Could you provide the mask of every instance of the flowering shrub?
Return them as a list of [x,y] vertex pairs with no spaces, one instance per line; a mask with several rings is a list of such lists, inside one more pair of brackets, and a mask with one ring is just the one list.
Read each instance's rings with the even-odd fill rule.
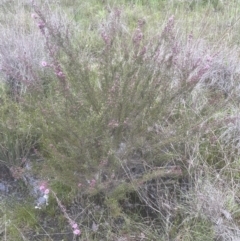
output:
[[[224,59],[224,54],[215,49],[211,50],[206,42],[201,39],[195,40],[192,33],[188,35],[187,39],[181,39],[176,33],[174,16],[170,17],[160,33],[150,37],[146,37],[144,27],[146,23],[141,18],[137,23],[136,29],[128,30],[124,20],[123,11],[116,8],[112,10],[100,27],[98,40],[102,43],[101,48],[94,55],[75,52],[74,43],[61,31],[57,35],[53,24],[45,18],[39,9],[35,8],[35,19],[44,38],[47,52],[51,60],[49,64],[42,62],[42,67],[50,67],[59,81],[52,91],[61,107],[56,110],[54,105],[43,107],[49,109],[43,117],[49,125],[45,134],[51,145],[50,165],[52,165],[61,179],[70,185],[79,183],[78,177],[83,172],[87,175],[95,174],[98,179],[91,179],[88,186],[93,190],[96,186],[96,182],[101,183],[104,179],[101,175],[105,172],[106,183],[103,188],[112,204],[108,203],[111,212],[116,213],[120,212],[117,202],[127,195],[131,188],[124,184],[123,188],[115,186],[116,190],[108,194],[109,182],[116,182],[116,176],[121,176],[122,168],[128,176],[134,175],[128,167],[142,158],[148,164],[163,168],[173,162],[173,167],[168,175],[185,175],[186,179],[190,178],[189,171],[192,167],[191,156],[194,151],[199,148],[199,154],[212,164],[216,162],[216,158],[201,151],[207,142],[203,137],[211,132],[215,132],[213,120],[223,106],[230,103],[226,96],[226,92],[232,94],[237,91],[233,88],[231,77],[224,80],[229,82],[227,90],[225,83],[216,81],[212,74],[217,71],[219,59]],[[161,213],[165,211],[156,203],[158,198],[148,197],[145,191],[140,188],[137,192],[141,200],[153,210]],[[72,227],[75,234],[81,233],[78,227],[70,218],[57,196],[53,194],[57,201],[59,206]],[[115,170],[115,174],[98,164],[106,158]],[[121,144],[130,148],[120,152]],[[144,185],[144,181],[138,180],[136,185]],[[218,101],[218,105],[212,105],[213,101]],[[162,196],[160,192],[156,191],[157,195]],[[173,220],[176,215],[172,213]],[[69,45],[64,45],[65,40]],[[64,136],[63,140],[58,135]],[[66,177],[62,176],[63,170]],[[139,171],[143,175],[144,171]]]
[[[89,0],[81,4],[81,13],[92,17],[91,21],[77,23],[57,8],[41,8],[36,1],[28,12],[26,33],[28,37],[20,35],[24,44],[14,42],[7,48],[12,32],[3,33],[0,48],[1,74],[8,84],[3,86],[4,94],[0,99],[0,112],[3,117],[0,126],[0,159],[7,163],[12,174],[18,182],[26,178],[25,158],[31,158],[37,174],[49,182],[39,184],[39,196],[36,207],[35,220],[43,213],[45,217],[55,212],[54,203],[48,201],[51,196],[55,199],[59,208],[71,227],[74,238],[81,234],[81,239],[106,240],[145,240],[172,240],[179,239],[204,240],[228,237],[236,229],[234,215],[237,205],[232,190],[238,187],[239,131],[238,121],[239,83],[239,64],[238,49],[214,43],[212,33],[201,39],[195,29],[186,30],[178,16],[169,14],[162,26],[153,22],[153,15],[141,16],[141,11],[133,16],[121,7],[112,7],[110,1],[108,6],[98,1],[94,8],[88,8]],[[45,220],[38,226],[45,232],[59,233],[61,218],[57,217],[56,230],[45,230]],[[101,8],[96,16],[88,11]],[[217,205],[212,205],[219,197],[223,198]],[[132,234],[124,236],[127,226]],[[147,1],[152,7],[157,1]],[[147,13],[152,8],[141,9]],[[230,180],[232,187],[224,184]],[[217,223],[223,225],[219,228],[215,228]],[[221,233],[221,227],[227,235]],[[27,43],[32,47],[26,48]]]
[[81,232],[76,222],[73,221],[68,214],[65,207],[63,206],[61,202],[58,198],[55,192],[49,189],[46,182],[42,182],[39,187],[40,193],[41,191],[41,195],[38,199],[37,207],[36,205],[35,208],[37,209],[41,209],[42,206],[47,205],[48,205],[49,194],[52,194],[57,202],[58,205],[62,212],[64,216],[68,221],[70,226],[71,226],[73,230],[73,234],[76,235],[80,235],[81,233]]
[[67,213],[66,209],[62,204],[60,200],[58,198],[55,192],[52,191],[52,193],[58,204],[58,205],[63,213],[65,218],[68,220],[69,224],[72,228],[73,230],[73,234],[76,235],[80,235],[81,233],[81,232],[77,224],[71,219]]

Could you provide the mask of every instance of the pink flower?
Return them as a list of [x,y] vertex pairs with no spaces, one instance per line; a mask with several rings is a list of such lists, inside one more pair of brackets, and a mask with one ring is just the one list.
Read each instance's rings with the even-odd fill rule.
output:
[[58,71],[60,72],[57,72],[57,76],[60,77],[64,77],[64,75],[62,71]]
[[72,232],[76,235],[80,235],[81,233],[82,232],[78,229],[76,229]]
[[49,192],[49,189],[45,189],[44,192],[44,194],[49,194],[50,190]]
[[44,67],[48,66],[47,62],[43,61],[42,61],[41,65]]
[[72,226],[73,229],[77,229],[78,227],[78,226],[75,222]]
[[43,22],[39,22],[38,25],[39,29],[43,29],[45,27],[45,23]]
[[31,16],[33,19],[37,19],[37,15],[34,13],[32,13]]
[[[39,190],[44,193],[47,194],[49,193],[49,189],[47,187],[47,183],[45,182],[41,182],[39,186]],[[45,193],[46,192],[48,193]]]
[[212,57],[208,55],[206,59],[206,61],[209,62],[207,63],[212,62],[213,58]]
[[207,70],[211,67],[208,65],[209,64],[205,65],[204,70]]
[[58,204],[58,205],[63,213],[65,217],[68,221],[73,230],[73,234],[76,235],[80,235],[81,233],[80,228],[79,230],[78,226],[75,221],[70,218],[67,212],[65,207],[63,206],[61,202],[58,198],[55,192],[51,190],[52,195],[54,196]]
[[46,187],[42,184],[39,188],[40,191],[45,191]]

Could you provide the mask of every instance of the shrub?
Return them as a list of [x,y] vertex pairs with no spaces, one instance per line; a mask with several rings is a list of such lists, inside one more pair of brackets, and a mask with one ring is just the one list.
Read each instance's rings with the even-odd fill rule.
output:
[[[18,140],[30,149],[37,143],[38,152],[44,159],[38,174],[48,180],[64,216],[72,220],[58,197],[67,193],[74,196],[77,192],[81,203],[80,208],[90,212],[75,219],[89,227],[90,223],[87,217],[92,209],[99,226],[106,233],[101,215],[105,215],[108,225],[118,229],[128,223],[134,224],[139,231],[135,222],[145,220],[153,224],[152,232],[156,226],[156,238],[160,235],[157,230],[168,240],[177,239],[179,228],[183,239],[212,239],[217,235],[225,237],[214,229],[215,219],[220,213],[211,215],[211,195],[206,195],[205,208],[201,215],[196,214],[202,192],[209,192],[222,193],[229,191],[231,187],[224,190],[220,185],[213,188],[215,180],[211,177],[216,175],[226,182],[238,173],[228,169],[238,166],[238,116],[233,111],[233,106],[238,102],[239,90],[239,62],[234,48],[230,49],[222,45],[210,43],[203,39],[197,38],[190,32],[185,35],[179,29],[173,16],[157,31],[153,31],[150,24],[145,18],[131,23],[121,8],[111,8],[103,21],[87,31],[70,24],[64,14],[49,11],[33,5],[32,21],[35,22],[39,44],[45,51],[32,61],[26,57],[26,62],[17,61],[23,64],[22,70],[28,65],[30,72],[26,75],[32,78],[31,84],[25,85],[23,74],[19,74],[18,68],[11,68],[11,61],[7,62],[7,57],[3,58],[5,78],[14,76],[25,90],[16,93],[12,99],[5,97],[11,104],[10,114],[6,115],[9,121],[16,109],[20,116],[17,128],[23,126],[23,131],[19,129],[5,135],[11,144]],[[219,209],[225,210],[225,214],[231,212],[227,200],[223,203],[219,202]],[[93,237],[99,238],[94,220]],[[68,188],[55,190],[56,183]],[[206,183],[201,188],[200,181],[206,177]],[[232,228],[233,224],[226,227],[225,234]],[[8,145],[7,140],[2,146],[3,150]],[[81,228],[81,233],[87,237],[87,233]],[[202,235],[203,230],[207,230],[207,236]],[[86,47],[85,40],[91,39]],[[2,50],[3,57],[8,55]]]

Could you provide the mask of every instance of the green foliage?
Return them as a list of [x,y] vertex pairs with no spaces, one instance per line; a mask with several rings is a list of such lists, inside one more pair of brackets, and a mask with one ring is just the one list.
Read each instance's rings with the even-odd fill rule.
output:
[[19,206],[15,206],[13,214],[14,216],[15,223],[19,226],[23,228],[33,228],[37,226],[38,224],[38,219],[36,213],[36,212],[32,206],[31,208],[27,205],[22,205],[21,207]]
[[183,228],[182,235],[182,239],[190,241],[195,240],[201,241],[205,240],[212,241],[214,240],[214,232],[213,227],[211,224],[211,223],[204,219],[198,218],[190,220],[189,220],[184,224],[185,228]]
[[2,102],[0,109],[0,114],[2,118],[0,125],[1,144],[0,147],[0,160],[4,162],[8,166],[16,165],[20,166],[24,158],[28,158],[32,149],[37,146],[39,140],[41,136],[40,130],[33,131],[34,127],[33,127],[31,119],[32,115],[26,114],[22,106],[16,103],[7,97],[3,97]]

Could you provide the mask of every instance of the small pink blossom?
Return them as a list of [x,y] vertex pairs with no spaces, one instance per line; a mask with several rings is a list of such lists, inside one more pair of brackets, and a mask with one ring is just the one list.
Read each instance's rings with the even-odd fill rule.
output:
[[38,25],[39,28],[42,29],[46,26],[45,25],[44,22],[39,22]]
[[212,57],[208,55],[206,59],[206,60],[208,63],[213,61],[213,58]]
[[60,76],[63,76],[63,71],[62,73],[61,71],[57,73],[59,77]]
[[62,71],[58,71],[60,72],[57,72],[57,76],[60,77],[64,77],[64,73]]
[[81,233],[82,232],[78,229],[76,229],[72,232],[76,235],[80,235]]
[[47,67],[48,66],[47,62],[43,61],[42,61],[41,65],[43,66],[41,67]]
[[44,194],[47,194],[45,195],[49,194],[50,190],[49,192],[49,189],[45,189],[44,192]]
[[39,190],[44,193],[47,194],[49,193],[45,193],[45,191],[49,192],[49,189],[47,187],[47,183],[45,182],[41,182],[39,186]]
[[206,66],[205,64],[204,70],[208,70],[210,67],[211,66],[207,64]]
[[34,13],[32,13],[31,16],[33,19],[37,19],[37,15]]
[[45,191],[46,187],[43,185],[42,184],[39,188],[40,191]]
[[75,221],[70,218],[67,212],[65,207],[63,206],[61,202],[58,198],[55,192],[51,190],[52,195],[54,196],[58,204],[58,205],[63,213],[64,216],[68,221],[73,230],[73,234],[76,235],[80,235],[81,233],[80,228],[79,230],[77,223],[76,225]]
[[77,229],[78,227],[78,226],[75,222],[72,226],[73,229]]

